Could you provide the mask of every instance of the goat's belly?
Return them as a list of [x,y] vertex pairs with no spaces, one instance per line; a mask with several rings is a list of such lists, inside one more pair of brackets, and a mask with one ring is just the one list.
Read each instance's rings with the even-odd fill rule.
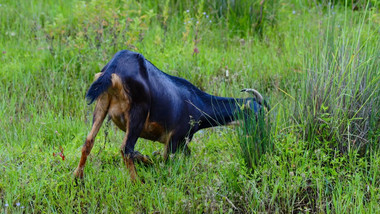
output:
[[[155,141],[157,141],[165,144],[169,135],[167,133],[162,126],[155,122],[146,122],[142,131],[139,137],[150,140]],[[120,115],[110,115],[112,120],[117,127],[118,127],[125,132],[126,130],[126,122],[124,119],[124,115],[122,114]]]
[[125,132],[126,130],[126,125],[125,121],[124,116],[123,114],[119,115],[110,115],[112,120],[117,127]]
[[165,144],[168,138],[168,134],[166,130],[165,130],[163,126],[156,122],[151,122],[147,121],[144,125],[144,127],[140,135],[142,138],[154,141],[157,141]]
[[[169,140],[172,132],[168,132],[160,123],[150,121],[148,116],[139,137],[141,137],[149,140],[156,141],[166,144]],[[117,98],[113,97],[111,100],[110,106],[108,112],[109,115],[116,126],[125,132],[127,127],[128,114],[126,110],[129,109],[128,104],[127,102],[121,102]],[[129,130],[132,131],[134,130]]]
[[109,115],[116,126],[125,132],[126,130],[126,124],[125,117],[123,113],[118,111],[114,109],[111,109],[111,111],[109,111]]

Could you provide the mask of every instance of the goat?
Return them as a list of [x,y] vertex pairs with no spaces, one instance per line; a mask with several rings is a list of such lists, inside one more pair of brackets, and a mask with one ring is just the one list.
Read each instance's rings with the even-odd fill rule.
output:
[[[237,120],[236,114],[241,111],[243,105],[257,112],[262,108],[263,97],[255,89],[244,89],[243,91],[252,92],[255,97],[238,99],[212,96],[202,91],[184,79],[166,74],[153,65],[140,54],[128,50],[124,50],[115,54],[111,61],[95,76],[95,80],[90,87],[86,95],[90,104],[97,100],[93,116],[93,124],[82,148],[82,152],[78,167],[74,173],[75,177],[82,178],[86,160],[93,147],[95,138],[107,114],[118,127],[126,133],[121,148],[121,154],[128,170],[132,181],[137,180],[137,175],[134,160],[149,164],[151,161],[149,157],[134,150],[136,142],[139,137],[163,143],[165,147],[163,156],[166,161],[169,154],[174,153],[181,147],[187,155],[191,152],[187,145],[198,130],[210,127],[227,124]],[[269,107],[264,100],[264,106]]]

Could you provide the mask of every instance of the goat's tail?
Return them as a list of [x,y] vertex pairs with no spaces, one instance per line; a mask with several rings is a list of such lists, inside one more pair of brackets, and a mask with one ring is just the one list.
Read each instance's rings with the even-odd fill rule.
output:
[[249,92],[253,94],[259,104],[261,105],[265,104],[263,105],[268,109],[266,110],[270,111],[270,107],[266,100],[263,97],[257,90],[248,88],[246,89],[242,89],[241,92]]
[[[100,75],[92,84],[87,92],[86,96],[85,96],[88,101],[88,103],[89,105],[95,101],[101,94],[108,90],[108,88],[112,86],[112,72],[106,70],[102,73],[100,73]],[[98,75],[95,76],[95,77],[96,78]]]

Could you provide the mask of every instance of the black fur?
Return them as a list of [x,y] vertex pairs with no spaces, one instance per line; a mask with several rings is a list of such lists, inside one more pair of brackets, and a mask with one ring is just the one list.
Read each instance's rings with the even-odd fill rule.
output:
[[112,80],[111,80],[114,67],[115,66],[106,66],[107,68],[98,79],[94,82],[93,82],[88,91],[86,95],[86,99],[88,100],[88,105],[92,104],[94,101],[112,85]]

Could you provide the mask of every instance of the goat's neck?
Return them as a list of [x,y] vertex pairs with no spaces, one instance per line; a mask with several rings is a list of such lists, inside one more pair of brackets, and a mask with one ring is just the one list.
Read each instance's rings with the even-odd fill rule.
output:
[[242,105],[247,102],[247,99],[237,99],[233,98],[219,97],[210,95],[203,98],[203,104],[202,115],[199,121],[199,129],[201,129],[216,126],[225,125],[237,119],[238,114],[241,110]]

